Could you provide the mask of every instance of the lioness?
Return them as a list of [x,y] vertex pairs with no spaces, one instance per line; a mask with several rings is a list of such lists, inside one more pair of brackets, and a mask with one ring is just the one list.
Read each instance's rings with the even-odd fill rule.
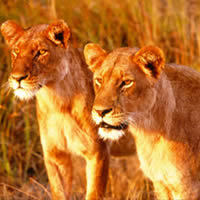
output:
[[130,136],[122,138],[119,143],[115,143],[111,144],[108,152],[106,145],[103,141],[99,139],[97,132],[97,127],[91,117],[91,113],[94,95],[92,80],[92,73],[87,68],[82,53],[73,47],[70,41],[70,30],[66,23],[61,19],[49,25],[43,24],[37,25],[25,30],[13,21],[7,21],[1,25],[1,31],[8,45],[12,50],[12,71],[9,78],[9,84],[14,90],[15,95],[21,99],[29,99],[36,95],[38,123],[39,121],[40,134],[44,157],[46,167],[51,187],[53,200],[62,200],[70,198],[72,179],[72,172],[71,153],[75,153],[85,158],[87,166],[86,168],[87,180],[87,190],[86,199],[89,200],[101,199],[105,192],[108,174],[108,170],[109,160],[108,155],[109,151],[113,156],[122,156],[133,155],[136,147],[132,148],[131,142],[127,145]]
[[53,199],[58,200],[70,199],[72,176],[71,152],[76,153],[84,157],[87,163],[87,192],[86,199],[92,200],[101,198],[105,191],[108,173],[108,166],[109,162],[107,149],[105,143],[98,139],[96,132],[96,126],[91,119],[90,114],[93,98],[93,90],[91,82],[91,75],[87,69],[79,52],[73,48],[69,41],[70,35],[70,30],[65,22],[61,20],[49,25],[42,24],[34,26],[26,30],[22,28],[13,21],[8,21],[2,24],[1,29],[3,35],[9,46],[12,50],[12,71],[9,80],[10,87],[14,89],[15,95],[21,99],[29,99],[36,95],[37,103],[37,113],[40,130],[41,141],[43,149],[45,162],[50,182]]
[[71,152],[75,153],[85,157],[87,164],[87,190],[86,199],[91,200],[98,199],[102,197],[105,191],[108,173],[109,158],[105,143],[100,140],[96,132],[97,128],[90,116],[91,109],[93,101],[93,93],[91,73],[86,68],[80,53],[70,44],[70,30],[66,23],[61,19],[49,25],[43,24],[37,25],[25,30],[12,21],[7,21],[1,25],[1,30],[3,35],[10,48],[12,49],[12,71],[9,78],[9,86],[14,89],[15,95],[21,99],[29,99],[36,95],[37,105],[37,113],[40,131],[41,140],[44,156],[45,163],[51,187],[52,197],[55,200],[62,200],[70,198],[72,179],[72,173]]
[[162,200],[195,200],[200,199],[200,181],[199,177],[200,169],[200,125],[199,121],[200,117],[200,73],[188,67],[172,64],[165,64],[165,59],[162,50],[157,47],[152,46],[148,46],[141,49],[127,48],[120,48],[108,53],[99,46],[95,44],[88,44],[84,50],[86,61],[90,68],[94,74],[94,86],[96,95],[92,112],[94,120],[100,125],[99,133],[102,138],[117,139],[124,134],[124,130],[129,128],[135,139],[136,147],[141,167],[145,175],[150,178],[153,182],[156,193],[157,199]]

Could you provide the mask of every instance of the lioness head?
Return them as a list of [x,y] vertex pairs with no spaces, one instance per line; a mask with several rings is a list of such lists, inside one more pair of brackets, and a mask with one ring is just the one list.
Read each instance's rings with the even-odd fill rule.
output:
[[110,53],[108,53],[99,46],[95,44],[87,44],[84,50],[86,61],[94,75],[93,79],[96,96],[95,99],[92,112],[92,116],[96,123],[100,125],[99,132],[101,137],[115,140],[122,136],[129,123],[134,123],[134,121],[129,121],[137,117],[141,112],[148,112],[152,107],[156,98],[156,92],[155,87],[156,83],[159,79],[161,71],[164,66],[165,61],[163,53],[158,47],[150,46],[145,47],[139,50],[131,48],[119,48]]
[[27,29],[22,28],[14,22],[9,20],[1,25],[1,31],[8,45],[11,49],[12,59],[12,71],[9,78],[9,83],[10,87],[14,89],[15,95],[21,99],[28,99],[34,96],[39,89],[45,85],[49,84],[54,81],[59,81],[64,77],[67,72],[66,63],[64,63],[63,56],[68,46],[68,40],[70,36],[70,31],[67,25],[63,20],[59,20],[49,25],[43,24],[37,25]]

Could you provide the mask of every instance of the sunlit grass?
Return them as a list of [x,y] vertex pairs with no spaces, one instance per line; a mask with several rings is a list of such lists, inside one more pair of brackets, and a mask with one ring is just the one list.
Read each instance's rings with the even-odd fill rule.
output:
[[[142,0],[116,0],[112,1],[104,0],[60,0],[54,1],[57,7],[53,7],[52,0],[16,0],[14,1],[0,1],[0,24],[7,19],[14,19],[26,28],[35,24],[42,23],[48,23],[54,19],[57,14],[57,18],[63,18],[70,26],[73,32],[74,44],[78,47],[83,47],[88,41],[98,43],[107,50],[110,50],[122,46],[136,46],[141,47],[145,45],[152,44],[157,45],[163,49],[166,56],[167,62],[175,62],[181,64],[188,65],[198,70],[200,65],[200,2],[193,0]],[[46,183],[47,179],[43,162],[35,112],[34,100],[30,102],[21,102],[13,97],[12,91],[9,91],[6,84],[10,70],[10,60],[9,51],[0,34],[0,177],[4,183],[17,184],[22,187],[28,181],[30,176],[34,176],[40,183]],[[152,185],[143,177],[141,173],[136,171],[136,164],[127,160],[112,162],[111,173],[108,186],[107,195],[108,199],[142,199],[147,200],[152,199]],[[79,199],[79,192],[84,194],[84,173],[75,176],[79,184],[74,184],[74,199]],[[3,187],[4,195],[10,195],[8,187],[0,185],[0,192]],[[49,199],[48,194],[42,199]],[[119,180],[120,187],[116,184]],[[29,198],[25,195],[23,199]]]

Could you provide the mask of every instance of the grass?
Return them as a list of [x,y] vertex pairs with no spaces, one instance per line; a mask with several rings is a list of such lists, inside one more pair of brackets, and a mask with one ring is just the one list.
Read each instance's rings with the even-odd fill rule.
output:
[[[200,65],[200,36],[199,32],[200,28],[200,4],[198,0],[142,0],[117,0],[113,1],[101,0],[59,0],[55,1],[51,0],[24,0],[6,1],[2,0],[0,3],[0,24],[8,19],[13,19],[17,21],[25,27],[40,23],[48,23],[56,18],[63,18],[70,26],[72,30],[74,39],[74,44],[78,47],[82,47],[89,41],[98,43],[107,50],[122,46],[136,46],[141,47],[145,45],[152,44],[157,45],[163,49],[166,56],[167,62],[174,62],[180,64],[188,65],[198,70]],[[7,87],[7,80],[11,69],[9,51],[0,34],[0,144],[0,200],[21,199],[50,199],[48,191],[48,183],[42,156],[37,123],[35,115],[35,104],[34,100],[30,102],[21,102],[14,98],[12,93]],[[150,182],[144,178],[141,172],[138,168],[138,162],[136,157],[117,160],[112,159],[110,173],[109,182],[106,196],[106,200],[148,200],[153,199],[152,186]],[[79,167],[75,175],[75,181],[73,187],[73,199],[81,199],[85,191],[85,186],[84,167]],[[76,166],[82,166],[82,160],[74,157]]]

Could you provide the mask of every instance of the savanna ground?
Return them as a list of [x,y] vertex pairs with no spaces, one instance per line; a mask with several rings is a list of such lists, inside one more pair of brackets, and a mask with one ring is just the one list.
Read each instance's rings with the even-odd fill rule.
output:
[[[8,19],[13,19],[25,27],[40,23],[48,23],[57,18],[62,18],[69,24],[73,32],[74,44],[78,47],[82,47],[89,41],[98,43],[107,50],[122,46],[136,46],[141,47],[149,44],[153,44],[157,45],[163,49],[165,53],[167,62],[174,62],[190,66],[198,70],[200,66],[200,1],[196,0],[113,0],[32,0],[0,0],[0,24]],[[42,156],[37,123],[35,115],[35,107],[34,100],[27,102],[21,102],[14,98],[13,94],[6,86],[7,79],[10,71],[10,61],[9,50],[5,44],[0,34],[0,200],[15,200],[19,199],[26,200],[31,199],[51,200],[48,183]],[[153,199],[152,185],[143,175],[138,166],[137,156],[133,156],[128,158],[115,159],[111,159],[111,165],[108,186],[105,200],[148,200]],[[77,169],[74,173],[75,179],[73,186],[73,200],[78,200],[83,199],[85,191],[84,160],[74,157],[74,164]]]

